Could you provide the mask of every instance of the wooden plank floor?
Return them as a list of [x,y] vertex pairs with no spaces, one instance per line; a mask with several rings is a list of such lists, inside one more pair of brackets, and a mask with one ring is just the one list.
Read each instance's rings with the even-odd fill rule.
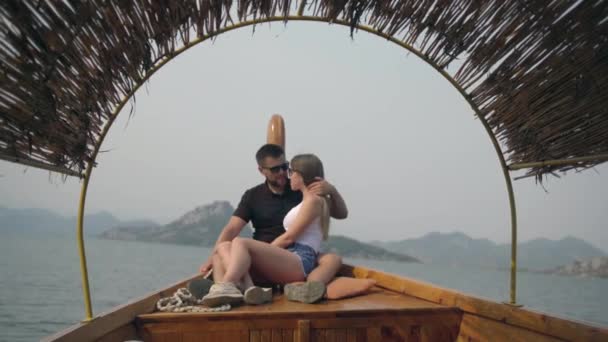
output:
[[227,318],[250,317],[264,317],[279,316],[284,318],[291,317],[305,317],[307,313],[318,317],[325,316],[333,317],[340,316],[358,316],[362,314],[372,313],[419,312],[435,312],[452,311],[456,308],[444,306],[387,290],[376,288],[368,294],[351,298],[338,300],[325,300],[315,304],[307,304],[289,301],[281,294],[275,294],[272,303],[254,306],[245,305],[233,308],[229,311],[225,312],[170,313],[157,312],[138,316],[140,322],[145,323],[179,321],[217,317]]
[[186,342],[235,341],[323,342],[328,341],[455,341],[458,334],[462,312],[457,308],[444,306],[388,290],[377,288],[369,294],[352,298],[339,300],[327,300],[314,304],[306,304],[287,301],[282,294],[275,295],[272,303],[255,306],[240,306],[226,312],[176,313],[155,313],[139,315],[137,321],[139,335],[144,341],[155,342],[177,341]]

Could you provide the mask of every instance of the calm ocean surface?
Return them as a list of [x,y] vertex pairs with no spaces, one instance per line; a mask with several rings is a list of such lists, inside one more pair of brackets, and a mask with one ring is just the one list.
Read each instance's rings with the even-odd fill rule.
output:
[[[84,309],[81,290],[77,247],[74,236],[38,235],[22,235],[0,232],[0,341],[34,341],[72,325],[84,317]],[[206,248],[118,241],[108,241],[87,237],[87,253],[94,314],[106,311],[127,300],[136,298],[193,274],[209,252]],[[536,274],[518,273],[518,301],[532,309],[608,327],[608,279],[577,278]],[[351,259],[347,262],[415,278],[490,299],[502,301],[508,298],[509,276],[507,271],[387,262]]]

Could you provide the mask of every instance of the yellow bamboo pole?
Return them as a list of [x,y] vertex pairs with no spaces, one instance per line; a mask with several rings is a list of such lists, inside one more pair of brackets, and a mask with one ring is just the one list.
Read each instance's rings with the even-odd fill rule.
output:
[[90,291],[88,277],[88,273],[84,241],[83,225],[84,221],[84,214],[87,191],[93,163],[92,162],[87,165],[87,167],[81,188],[80,198],[78,210],[77,227],[77,240],[80,259],[82,286],[85,308],[85,318],[83,322],[90,322],[93,318],[92,307]]
[[[81,251],[81,258],[83,285],[83,290],[85,294],[85,307],[90,321],[90,295],[88,289],[88,279],[86,267],[86,259],[84,253],[84,243],[82,239],[82,228],[84,212],[84,205],[92,169],[101,146],[108,132],[118,115],[129,100],[142,85],[165,64],[192,47],[209,39],[226,32],[245,27],[262,23],[281,21],[298,21],[323,22],[350,27],[350,22],[342,20],[310,16],[299,15],[295,16],[276,16],[245,21],[228,26],[198,38],[183,46],[161,60],[149,70],[145,76],[121,101],[117,106],[106,123],[98,140],[95,145],[91,160],[87,167],[82,187],[78,221],[79,247]],[[510,304],[516,304],[516,256],[517,224],[514,194],[508,168],[499,144],[487,122],[476,105],[460,85],[447,72],[412,46],[371,27],[356,24],[357,29],[370,33],[390,41],[406,49],[425,61],[449,81],[466,100],[477,115],[489,136],[496,152],[503,171],[508,193],[511,217],[512,239],[511,278]],[[297,14],[303,13],[303,6],[301,6]]]

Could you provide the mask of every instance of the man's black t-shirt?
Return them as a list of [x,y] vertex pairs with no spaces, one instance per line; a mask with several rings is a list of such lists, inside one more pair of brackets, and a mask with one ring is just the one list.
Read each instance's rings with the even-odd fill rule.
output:
[[271,242],[277,237],[285,232],[283,225],[283,219],[290,210],[302,201],[302,193],[299,191],[293,191],[288,183],[283,194],[276,194],[272,192],[266,183],[261,184],[246,191],[233,215],[238,217],[247,222],[251,221],[254,229],[253,238],[260,241]]

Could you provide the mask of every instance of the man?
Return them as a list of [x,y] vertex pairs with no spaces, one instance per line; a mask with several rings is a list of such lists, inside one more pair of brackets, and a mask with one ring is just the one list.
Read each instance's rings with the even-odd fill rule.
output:
[[[279,145],[266,144],[260,148],[256,154],[256,158],[259,172],[265,177],[265,182],[246,191],[233,215],[220,234],[210,257],[200,268],[201,273],[207,273],[212,267],[214,281],[221,282],[225,272],[224,264],[221,259],[228,257],[230,252],[230,241],[237,237],[245,225],[251,220],[254,230],[253,239],[269,243],[285,232],[283,225],[283,219],[288,212],[302,201],[302,194],[291,190],[287,176],[288,164],[283,150]],[[335,187],[325,180],[320,179],[310,185],[309,189],[314,193],[321,196],[329,196],[331,201],[330,215],[337,219],[345,219],[348,215],[348,210],[342,197]],[[308,275],[308,280],[327,284],[335,276],[341,265],[341,258],[334,254],[321,254],[318,259],[318,266]],[[263,281],[263,275],[256,274],[255,269],[251,269],[252,277],[257,282]]]

